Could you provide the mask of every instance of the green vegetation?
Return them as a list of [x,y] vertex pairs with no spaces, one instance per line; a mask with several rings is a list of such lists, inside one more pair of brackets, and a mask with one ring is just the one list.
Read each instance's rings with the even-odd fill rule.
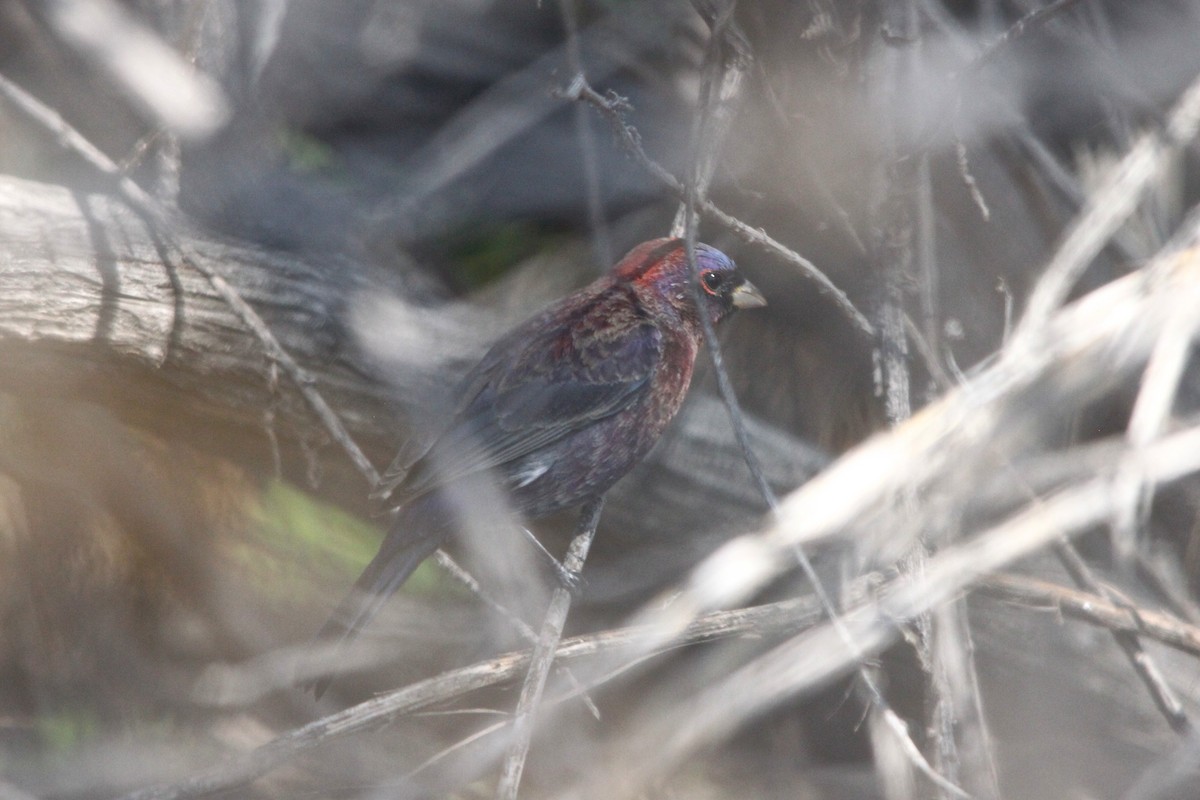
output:
[[550,228],[527,221],[516,221],[502,224],[480,226],[459,233],[446,242],[446,250],[453,265],[452,276],[459,288],[464,290],[477,289],[503,276],[507,271],[555,241],[557,234]]
[[[312,575],[324,573],[330,580],[348,582],[355,578],[377,550],[381,535],[378,527],[332,505],[319,502],[286,482],[274,480],[266,486],[254,515],[258,536],[248,538],[238,546],[234,557],[253,576],[261,579],[264,589],[281,601],[308,596],[313,588]],[[432,591],[441,584],[440,572],[428,562],[421,567],[406,586],[406,591]]]

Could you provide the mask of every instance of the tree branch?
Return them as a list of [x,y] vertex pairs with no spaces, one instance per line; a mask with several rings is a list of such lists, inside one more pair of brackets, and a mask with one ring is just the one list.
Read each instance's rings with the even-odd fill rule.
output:
[[[280,736],[243,757],[177,783],[147,788],[126,795],[122,800],[181,800],[213,794],[245,785],[300,754],[338,738],[382,724],[408,712],[459,697],[474,690],[513,680],[530,666],[531,650],[522,650],[447,672],[380,696]],[[816,601],[806,598],[750,608],[718,612],[697,620],[678,640],[669,644],[664,650],[746,634],[762,635],[789,630],[800,630],[818,623],[821,613]],[[554,652],[556,662],[569,663],[602,653],[617,653],[639,638],[638,630],[620,629],[563,640]]]

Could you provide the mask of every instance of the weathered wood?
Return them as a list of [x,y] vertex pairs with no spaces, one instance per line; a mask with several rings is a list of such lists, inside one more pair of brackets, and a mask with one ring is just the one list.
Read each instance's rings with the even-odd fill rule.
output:
[[[0,389],[21,396],[53,395],[102,403],[133,424],[219,450],[241,462],[268,464],[273,460],[264,414],[270,409],[281,448],[321,444],[328,438],[287,380],[276,377],[262,347],[196,270],[168,260],[158,233],[114,199],[6,177],[0,179],[0,323]],[[351,434],[379,461],[395,443],[392,390],[374,379],[345,321],[349,300],[368,284],[367,269],[351,262],[319,265],[184,230],[172,232],[219,272],[250,302],[342,416]],[[321,458],[336,484],[350,483],[345,456],[331,450]]]

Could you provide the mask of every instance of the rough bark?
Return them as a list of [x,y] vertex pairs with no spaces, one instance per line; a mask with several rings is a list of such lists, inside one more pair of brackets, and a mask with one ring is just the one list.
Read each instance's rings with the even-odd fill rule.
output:
[[[269,465],[273,459],[265,414],[271,410],[285,475],[303,467],[305,459],[288,457],[301,445],[318,449],[333,494],[349,502],[366,491],[342,453],[324,445],[328,437],[284,376],[276,375],[260,344],[200,274],[186,264],[172,263],[161,245],[161,235],[113,198],[5,177],[0,179],[0,235],[4,240],[0,282],[0,389],[19,398],[50,396],[102,404],[134,426],[217,452],[242,464]],[[310,373],[360,445],[378,461],[395,442],[395,424],[388,389],[372,377],[345,321],[348,300],[367,284],[367,269],[350,261],[318,265],[183,229],[172,232],[217,270],[249,301],[295,358]]]

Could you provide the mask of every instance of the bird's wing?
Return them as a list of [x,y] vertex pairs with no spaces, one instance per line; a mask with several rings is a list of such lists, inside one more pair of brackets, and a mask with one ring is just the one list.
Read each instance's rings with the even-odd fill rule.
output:
[[430,445],[429,441],[420,441],[414,436],[401,445],[396,455],[385,471],[381,474],[369,496],[370,501],[379,501],[388,497],[406,478],[413,467],[424,454],[428,452]]
[[497,467],[530,454],[627,407],[649,381],[661,358],[663,345],[661,332],[627,295],[621,294],[592,297],[587,304],[563,308],[556,314],[535,318],[499,341],[462,383],[463,395],[454,421],[399,486],[404,496],[410,497],[467,474]]

